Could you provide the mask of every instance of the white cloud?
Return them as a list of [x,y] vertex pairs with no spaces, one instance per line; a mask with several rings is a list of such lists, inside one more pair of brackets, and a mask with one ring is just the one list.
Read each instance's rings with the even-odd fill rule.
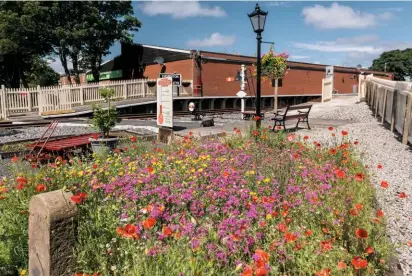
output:
[[191,40],[187,42],[187,45],[191,47],[204,47],[223,46],[229,46],[234,44],[236,39],[235,35],[226,36],[219,33],[212,33],[209,37],[202,39]]
[[[63,74],[65,74],[64,69],[59,58],[58,57],[54,59],[55,60],[51,59],[47,60],[47,61],[52,69],[58,73]],[[68,68],[71,69],[73,67],[71,62],[69,60],[68,62]]]
[[360,52],[375,53],[379,53],[383,51],[384,49],[380,47],[371,46],[365,45],[367,46],[344,44],[338,44],[334,41],[332,42],[328,42],[306,43],[293,43],[294,47],[323,52],[348,52],[355,51]]
[[377,41],[379,38],[379,36],[375,35],[363,35],[359,36],[349,37],[342,38],[338,38],[336,41],[337,44],[350,44],[357,45],[364,44],[364,43]]
[[304,59],[310,58],[310,56],[298,55],[291,55],[290,58],[291,60],[295,60]]
[[292,3],[290,2],[275,1],[273,2],[269,2],[268,4],[269,6],[280,7],[291,7],[292,5]]
[[307,7],[303,9],[302,13],[305,23],[313,25],[318,28],[323,29],[361,29],[373,26],[377,24],[378,20],[388,20],[392,18],[392,14],[389,12],[385,12],[381,14],[375,14],[358,11],[349,6],[340,5],[337,3],[332,3],[330,7],[317,4],[311,7]]
[[219,6],[210,7],[206,5],[202,4],[197,1],[189,2],[173,2],[155,1],[150,2],[144,2],[139,8],[146,14],[151,16],[160,15],[169,15],[176,19],[180,19],[190,17],[200,16],[217,17],[222,17],[227,15],[225,11]]

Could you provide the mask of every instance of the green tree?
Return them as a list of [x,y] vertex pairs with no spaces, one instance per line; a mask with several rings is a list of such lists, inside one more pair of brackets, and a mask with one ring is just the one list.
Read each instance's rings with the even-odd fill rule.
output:
[[368,69],[373,70],[379,71],[394,72],[394,80],[404,81],[406,76],[412,76],[412,49],[409,48],[404,50],[394,50],[385,52],[381,54],[379,58],[373,60],[372,66]]
[[42,59],[38,58],[37,58],[33,60],[32,66],[30,72],[26,73],[26,77],[27,81],[29,87],[33,87],[38,85],[43,86],[50,86],[57,85],[60,77],[60,75],[56,72],[49,66],[48,62]]

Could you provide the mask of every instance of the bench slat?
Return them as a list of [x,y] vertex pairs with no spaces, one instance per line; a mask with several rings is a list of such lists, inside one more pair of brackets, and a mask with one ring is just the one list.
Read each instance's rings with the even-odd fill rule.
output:
[[305,109],[309,109],[313,106],[311,105],[301,105],[299,106],[290,106],[289,105],[288,110],[296,110]]

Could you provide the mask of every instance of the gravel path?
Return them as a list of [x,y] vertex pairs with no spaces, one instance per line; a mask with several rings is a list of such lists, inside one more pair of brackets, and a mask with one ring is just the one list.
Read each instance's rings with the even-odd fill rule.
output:
[[[352,123],[336,128],[339,132],[344,129],[348,131],[350,140],[359,140],[358,150],[364,164],[369,166],[373,183],[377,192],[377,201],[379,206],[383,211],[388,222],[387,230],[390,239],[395,246],[404,275],[412,275],[412,246],[408,246],[407,242],[412,242],[412,150],[398,141],[395,137],[395,135],[385,128],[374,118],[368,106],[364,103],[360,103],[347,108],[338,109],[316,115],[317,118],[330,119],[352,120]],[[299,131],[299,135],[308,135],[312,141],[317,141],[325,146],[331,143],[330,131],[326,128],[314,128],[316,129]],[[384,189],[380,186],[381,180],[386,180],[389,184],[389,188]],[[406,193],[407,198],[401,199],[398,195],[402,192]],[[383,165],[382,169],[377,168],[378,164]]]

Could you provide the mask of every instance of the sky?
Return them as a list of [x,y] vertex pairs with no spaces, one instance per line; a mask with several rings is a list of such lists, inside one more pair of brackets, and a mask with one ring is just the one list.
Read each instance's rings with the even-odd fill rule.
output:
[[[337,2],[315,1],[258,1],[261,9],[268,12],[265,29],[261,36],[263,41],[274,42],[275,52],[287,52],[290,56],[289,60],[296,61],[332,65],[369,67],[374,59],[385,51],[412,47],[412,38],[410,28],[412,24],[412,2],[399,2],[391,1],[379,2],[341,1]],[[254,10],[256,2],[244,1],[137,1],[132,3],[135,15],[142,23],[141,29],[134,33],[133,42],[182,49],[191,49],[233,53],[244,55],[256,55],[256,37],[247,14]],[[120,46],[117,42],[111,49],[111,54],[105,57],[104,61],[120,54]],[[58,72],[63,72],[60,63],[58,59],[50,64]],[[271,45],[262,43],[262,53],[266,53]]]

